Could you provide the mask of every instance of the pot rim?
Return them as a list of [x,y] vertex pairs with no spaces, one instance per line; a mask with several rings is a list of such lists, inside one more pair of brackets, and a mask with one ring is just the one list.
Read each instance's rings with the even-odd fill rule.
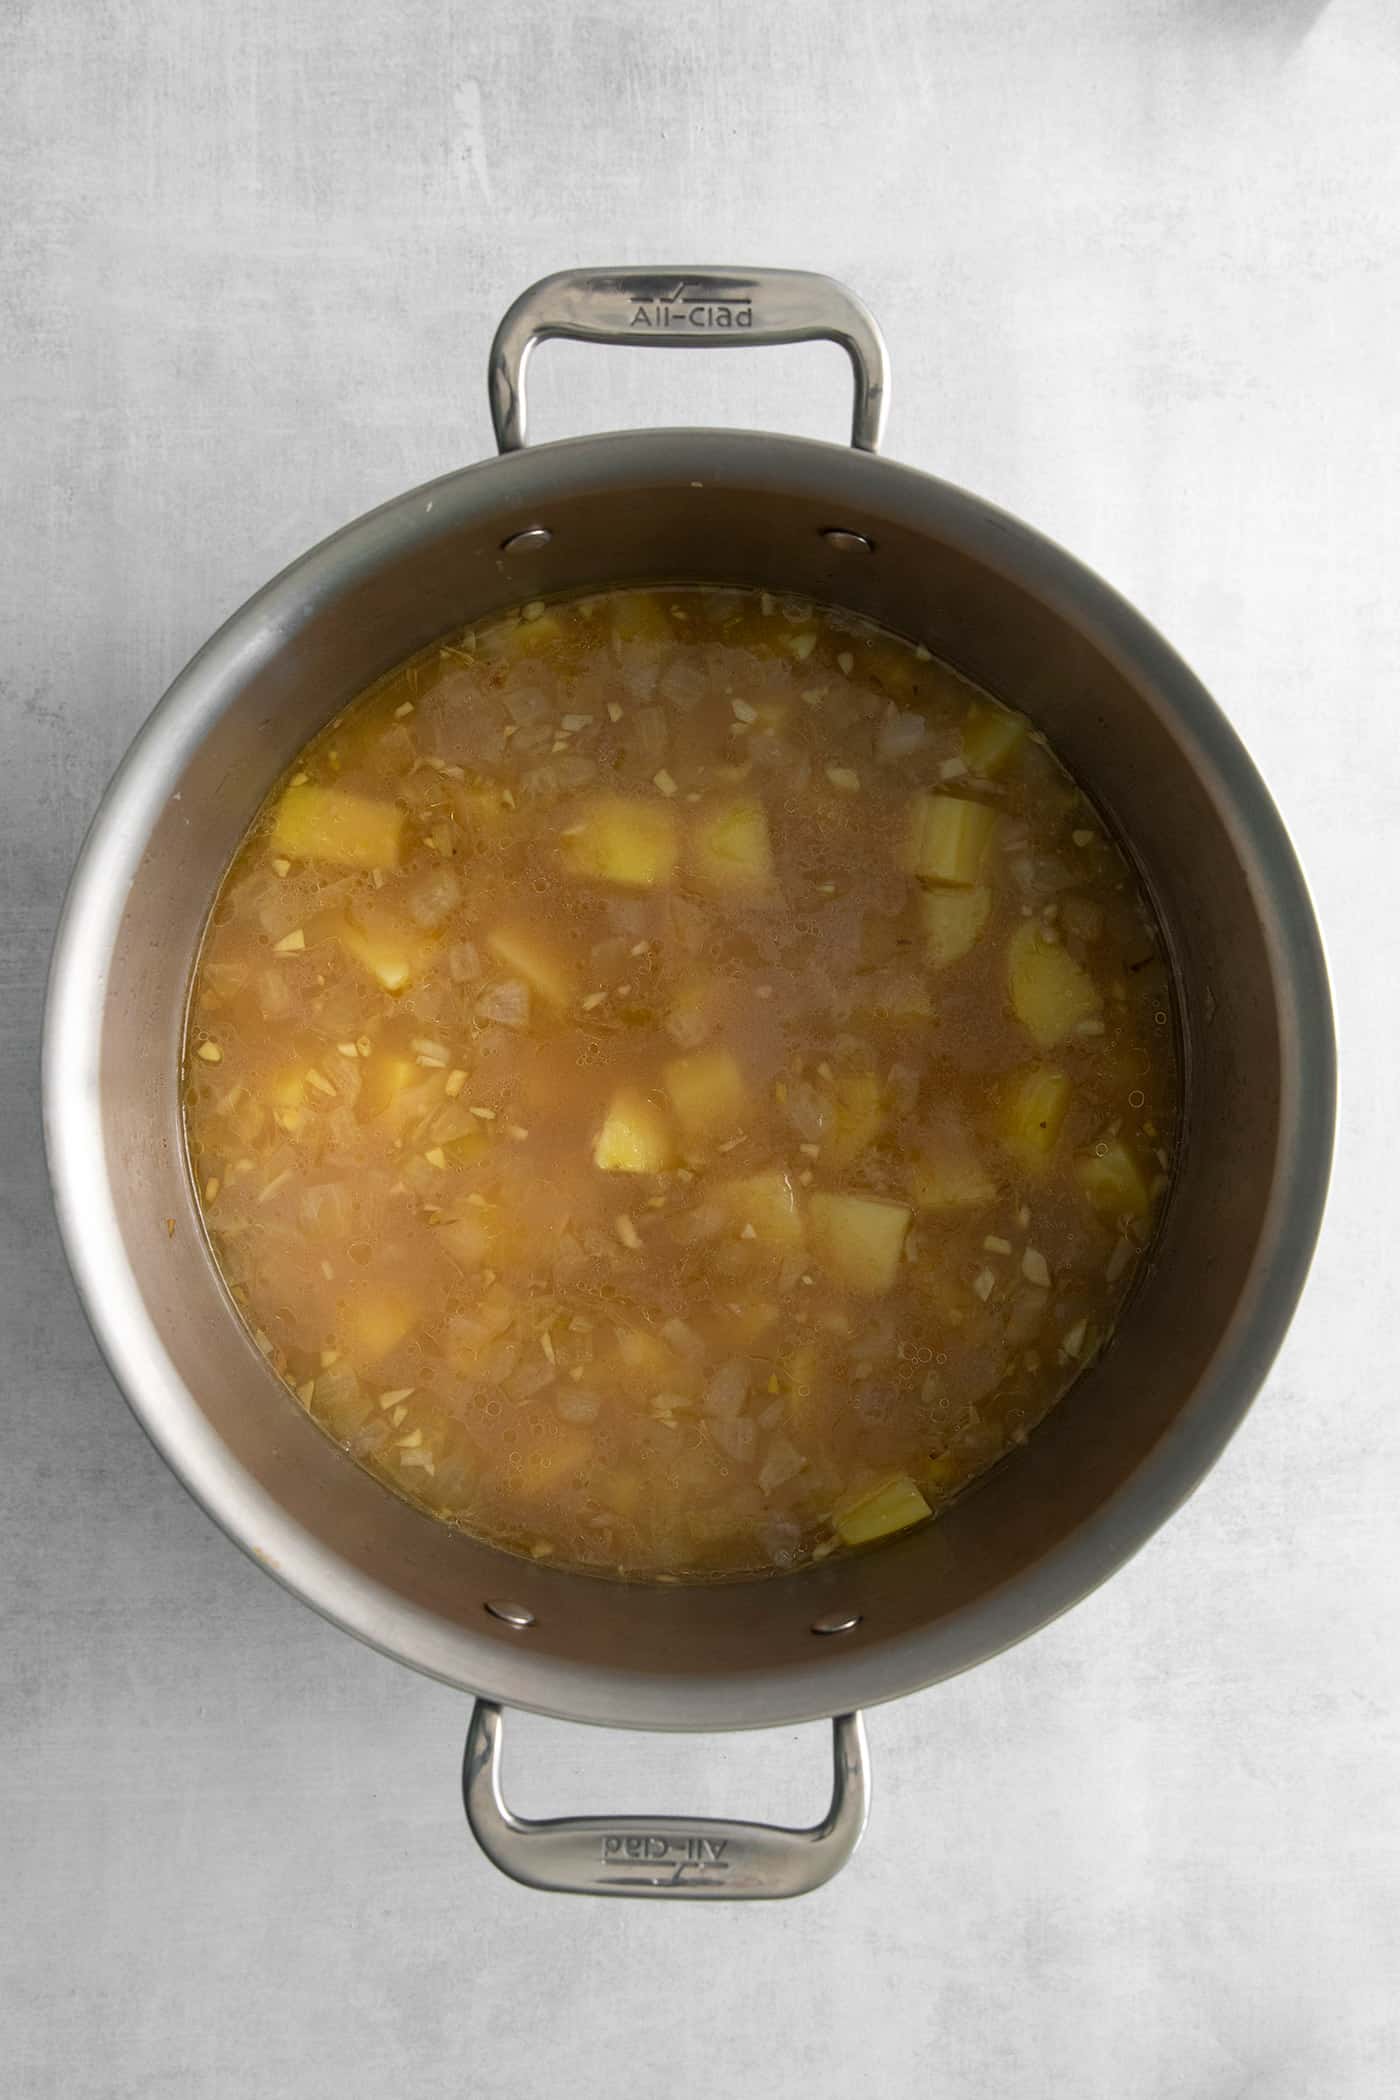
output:
[[[978,498],[912,466],[822,442],[756,432],[679,427],[567,439],[458,468],[364,513],[295,559],[233,613],[178,674],[133,740],[96,811],[75,867],[55,937],[44,1017],[42,1061],[44,1136],[61,1237],[93,1336],[133,1413],[181,1482],[235,1544],[330,1622],[427,1676],[551,1716],[621,1727],[718,1730],[797,1723],[903,1695],[986,1660],[1050,1623],[1119,1569],[1192,1494],[1246,1414],[1279,1348],[1307,1274],[1326,1199],[1335,1112],[1335,1047],[1323,946],[1291,841],[1254,765],[1221,710],[1156,630],[1105,582],[1046,537]],[[1276,959],[1285,1065],[1279,1153],[1259,1262],[1208,1374],[1159,1443],[1089,1521],[1016,1577],[941,1625],[843,1654],[836,1643],[760,1692],[751,1673],[707,1676],[703,1697],[687,1705],[675,1681],[583,1667],[462,1634],[457,1644],[481,1680],[445,1656],[432,1614],[412,1608],[318,1542],[234,1462],[164,1353],[127,1262],[108,1188],[97,1081],[107,968],[131,881],[165,794],[160,788],[195,750],[247,670],[314,609],[429,532],[447,528],[456,498],[475,507],[494,480],[502,508],[544,501],[571,476],[612,483],[742,480],[761,450],[765,479],[782,470],[797,490],[887,503],[900,487],[923,506],[923,530],[940,526],[995,570],[1019,549],[1035,553],[1037,595],[1067,613],[1101,652],[1153,683],[1230,812]],[[495,1667],[513,1680],[504,1694],[488,1682]]]

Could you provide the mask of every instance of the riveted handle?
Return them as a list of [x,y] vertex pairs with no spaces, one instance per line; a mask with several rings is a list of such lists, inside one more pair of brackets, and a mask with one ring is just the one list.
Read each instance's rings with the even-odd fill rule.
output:
[[658,348],[741,347],[830,340],[846,351],[853,367],[855,394],[851,442],[856,449],[878,451],[886,409],[886,353],[880,330],[861,300],[838,282],[819,273],[777,269],[625,268],[563,271],[539,280],[519,296],[502,319],[491,347],[488,380],[492,418],[500,452],[523,448],[526,441],[525,376],[533,346],[551,338]]
[[504,1802],[500,1772],[502,1713],[497,1705],[479,1699],[472,1715],[464,1757],[463,1790],[468,1823],[480,1847],[502,1872],[528,1887],[562,1893],[670,1899],[757,1900],[791,1897],[813,1890],[828,1880],[848,1861],[866,1827],[869,1791],[863,1723],[859,1713],[840,1714],[833,1721],[834,1784],[830,1810],[819,1824],[805,1829],[698,1817],[591,1816],[532,1820],[515,1815]]

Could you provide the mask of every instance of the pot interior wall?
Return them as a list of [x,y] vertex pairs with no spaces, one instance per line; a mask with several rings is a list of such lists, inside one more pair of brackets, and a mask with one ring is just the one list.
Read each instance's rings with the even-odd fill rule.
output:
[[[444,1677],[550,1710],[644,1725],[736,1725],[796,1717],[930,1682],[1028,1630],[1113,1566],[1192,1485],[1249,1395],[1221,1395],[1240,1328],[1287,1236],[1278,1180],[1281,1134],[1296,1110],[1275,890],[1259,880],[1257,844],[1243,836],[1219,755],[1250,769],[1201,695],[1212,751],[1177,706],[1190,678],[1134,615],[1032,535],[940,483],[841,450],[732,434],[660,433],[545,448],[448,477],[348,529],[253,600],[183,677],[164,744],[168,794],[136,871],[102,990],[100,1105],[109,1191],[141,1300],[198,1422],[142,1407],[150,1428],[216,1514],[231,1522],[223,1485],[242,1478],[245,1540],[333,1614]],[[1025,1447],[936,1525],[863,1558],[756,1585],[650,1589],[586,1580],[515,1560],[437,1526],[364,1475],[311,1424],[243,1336],[209,1262],[186,1180],[178,1130],[177,1055],[188,970],[216,884],[249,819],[281,768],[321,722],[388,666],[452,626],[535,594],[672,578],[751,583],[843,604],[924,643],[1036,718],[1130,848],[1160,911],[1181,978],[1190,1135],[1155,1261],[1111,1347]],[[813,1617],[840,1607],[861,1613],[861,1625],[835,1642],[811,1634]],[[482,1606],[504,1596],[535,1612],[528,1634],[499,1625]],[[837,554],[819,533],[837,524],[868,534],[873,554]],[[543,550],[507,557],[501,542],[536,523],[553,535]],[[1044,1574],[1072,1548],[1079,1557],[1068,1587]],[[1148,1503],[1133,1490],[1151,1472]]]

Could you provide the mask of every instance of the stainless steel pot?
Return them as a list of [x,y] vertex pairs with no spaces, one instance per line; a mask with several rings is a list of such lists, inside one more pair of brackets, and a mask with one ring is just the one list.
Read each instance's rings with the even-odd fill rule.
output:
[[[79,1289],[111,1369],[152,1439],[205,1509],[279,1580],[337,1624],[407,1664],[478,1694],[464,1777],[472,1827],[498,1866],[540,1887],[660,1896],[775,1896],[813,1887],[843,1863],[860,1835],[867,1800],[858,1707],[935,1683],[1035,1631],[1113,1572],[1187,1496],[1219,1453],[1264,1378],[1302,1287],[1324,1200],[1333,1125],[1334,1048],[1318,929],[1287,837],[1251,762],[1217,707],[1160,637],[1103,583],[1030,529],[961,491],[875,455],[884,404],[884,347],[865,308],[831,281],[798,273],[623,270],[546,278],[511,307],[491,351],[491,402],[502,454],[398,497],[303,556],[232,617],[161,699],[106,794],[75,873],[53,959],[44,1055],[45,1124],[58,1213]],[[249,820],[284,765],[327,718],[380,673],[451,627],[532,596],[675,578],[759,585],[845,606],[922,642],[1037,719],[1131,851],[1164,925],[1180,985],[1188,1120],[1177,1182],[1152,1266],[1110,1347],[1027,1444],[938,1522],[867,1555],[780,1578],[714,1587],[631,1587],[524,1562],[443,1527],[392,1495],[328,1441],[273,1377],[234,1314],[204,1242],[182,1149],[177,1061],[190,963],[218,881]],[[662,1817],[522,1823],[499,1796],[500,1701],[583,1722],[669,1730],[761,1727],[835,1714],[836,1787],[830,1816],[810,1832]],[[619,434],[524,449],[524,365],[535,341],[558,336],[669,347],[835,339],[850,353],[857,387],[852,449],[765,434],[689,429]]]

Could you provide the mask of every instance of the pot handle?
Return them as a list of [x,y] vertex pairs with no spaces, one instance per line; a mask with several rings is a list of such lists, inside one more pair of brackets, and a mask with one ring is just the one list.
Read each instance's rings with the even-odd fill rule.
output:
[[464,1756],[463,1789],[467,1821],[480,1847],[499,1870],[527,1887],[561,1893],[679,1899],[755,1900],[791,1897],[813,1890],[831,1878],[849,1860],[866,1826],[869,1790],[863,1720],[859,1713],[838,1714],[833,1721],[834,1784],[830,1808],[821,1823],[805,1829],[696,1817],[598,1816],[529,1820],[513,1814],[503,1799],[500,1772],[502,1713],[498,1705],[481,1698],[474,1707]]
[[534,344],[553,338],[645,347],[736,347],[830,340],[846,351],[853,367],[855,394],[851,442],[857,450],[878,451],[886,410],[886,354],[880,329],[863,303],[849,290],[824,274],[782,269],[624,268],[561,271],[535,282],[514,301],[497,328],[489,356],[488,383],[492,418],[500,453],[521,449],[526,443],[525,375]]

